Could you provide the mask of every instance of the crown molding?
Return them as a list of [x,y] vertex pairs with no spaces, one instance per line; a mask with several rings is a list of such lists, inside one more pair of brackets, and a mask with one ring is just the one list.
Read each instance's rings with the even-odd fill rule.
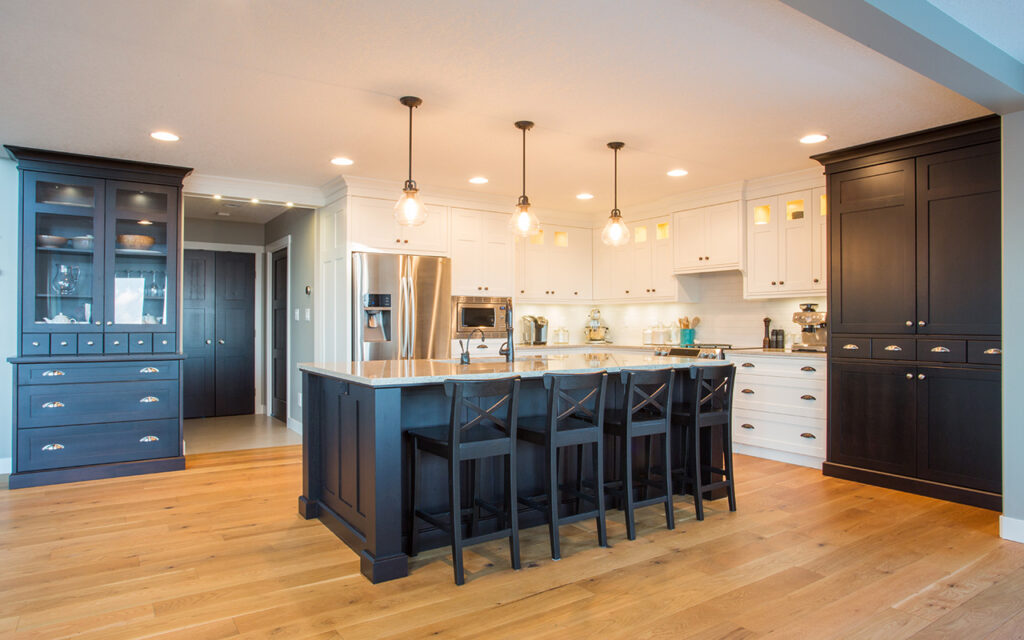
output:
[[745,195],[747,199],[751,199],[809,189],[821,187],[825,187],[826,182],[824,168],[819,166],[797,171],[751,179],[746,181]]

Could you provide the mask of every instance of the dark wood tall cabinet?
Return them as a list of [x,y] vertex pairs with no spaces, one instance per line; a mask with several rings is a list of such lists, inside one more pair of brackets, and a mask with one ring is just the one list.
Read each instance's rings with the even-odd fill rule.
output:
[[831,475],[991,508],[1001,508],[1001,409],[1000,120],[993,116],[814,157],[826,167],[829,220],[829,301],[830,323],[828,452],[823,471]]
[[182,448],[179,322],[179,263],[181,246],[182,182],[192,169],[7,146],[8,153],[17,161],[20,179],[20,289],[18,321],[19,351],[14,359],[13,468],[8,485],[13,488],[185,468]]

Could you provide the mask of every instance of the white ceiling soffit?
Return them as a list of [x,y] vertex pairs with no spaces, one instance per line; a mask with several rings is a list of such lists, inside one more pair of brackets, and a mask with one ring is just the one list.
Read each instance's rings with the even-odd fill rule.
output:
[[[342,174],[401,181],[406,176],[407,112],[396,97],[412,94],[425,99],[415,115],[414,177],[422,187],[459,188],[510,196],[510,207],[520,190],[520,134],[512,122],[526,118],[538,123],[528,135],[528,195],[537,206],[589,214],[611,208],[612,157],[606,141],[626,141],[619,158],[619,207],[658,200],[681,192],[815,166],[808,155],[988,114],[987,109],[778,1],[585,0],[484,2],[473,0],[243,2],[97,0],[4,2],[0,33],[0,116],[0,142],[189,166],[201,174],[318,187]],[[795,141],[809,132],[826,132],[831,139],[812,148]],[[173,130],[182,140],[169,144],[149,139],[149,131]],[[342,169],[328,163],[334,156],[350,156],[356,164]],[[666,170],[687,168],[686,178],[668,178]],[[491,180],[477,188],[466,181],[479,174]],[[583,190],[596,196],[587,202],[574,197]]]
[[216,199],[204,197],[186,195],[184,199],[184,213],[186,218],[199,218],[223,221],[264,224],[290,208],[282,204],[274,203],[254,203],[243,200]]
[[932,4],[951,17],[1007,53],[1024,64],[1024,3],[1019,0],[929,0]]

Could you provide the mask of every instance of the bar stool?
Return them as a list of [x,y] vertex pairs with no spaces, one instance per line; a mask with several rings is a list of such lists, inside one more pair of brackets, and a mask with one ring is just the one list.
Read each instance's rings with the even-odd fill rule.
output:
[[[692,366],[684,388],[685,402],[677,405],[673,413],[673,426],[679,428],[683,447],[683,458],[681,466],[674,467],[672,475],[681,478],[680,488],[692,487],[697,520],[704,520],[703,499],[705,493],[723,487],[727,489],[729,511],[736,511],[731,434],[731,414],[734,382],[736,367],[731,365]],[[714,461],[707,465],[703,464],[701,445],[702,431],[720,428],[724,460],[721,467],[715,466]],[[722,478],[707,483],[703,482],[704,473]]]
[[[519,439],[543,447],[546,455],[545,474],[545,493],[539,496],[519,497],[519,502],[529,508],[543,512],[548,523],[552,560],[560,559],[559,526],[591,518],[596,518],[599,546],[607,547],[605,515],[603,460],[603,432],[607,375],[602,371],[594,373],[548,373],[543,375],[543,383],[547,393],[547,412],[545,416],[519,419],[517,435]],[[559,484],[559,452],[573,446],[577,453],[575,486]],[[593,492],[583,492],[582,470],[584,445],[591,445],[592,462],[594,473]],[[574,496],[577,512],[564,517],[560,515],[562,493]],[[580,504],[585,500],[594,508],[580,512]]]
[[[658,369],[623,369],[620,374],[624,389],[621,409],[612,409],[607,412],[604,429],[605,433],[619,439],[618,453],[621,478],[605,484],[611,492],[618,495],[624,508],[628,539],[635,540],[636,533],[634,509],[664,502],[667,528],[674,529],[672,473],[662,474],[662,481],[655,481],[649,474],[638,482],[634,477],[632,453],[634,439],[661,436],[663,441],[664,468],[671,469],[671,452],[672,396],[675,372],[670,368]],[[636,500],[636,490],[641,487],[655,486],[664,489],[664,495]]]
[[[411,429],[405,433],[411,445],[410,530],[407,555],[414,556],[418,554],[418,518],[450,534],[455,583],[464,585],[463,546],[508,537],[513,569],[520,569],[520,559],[517,510],[516,447],[517,418],[520,382],[519,375],[481,381],[445,381],[445,394],[452,400],[449,425]],[[445,513],[427,513],[418,508],[420,483],[421,452],[426,452],[448,460],[449,510]],[[484,502],[476,494],[478,460],[501,457],[504,463],[504,486],[503,507]],[[496,516],[498,530],[489,533],[479,534],[480,508]],[[462,508],[461,468],[464,461],[469,463],[469,478],[470,508]],[[463,536],[463,530],[467,513],[470,517],[468,536]]]

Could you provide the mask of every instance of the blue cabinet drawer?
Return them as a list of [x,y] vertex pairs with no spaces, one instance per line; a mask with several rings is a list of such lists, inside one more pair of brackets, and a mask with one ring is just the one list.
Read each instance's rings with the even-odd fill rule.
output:
[[152,346],[153,334],[147,333],[132,333],[129,337],[129,353],[151,353],[153,350]]
[[177,380],[180,362],[176,361],[137,361],[131,362],[81,363],[57,363],[18,365],[18,382],[22,385],[57,384],[92,382],[122,382],[152,380]]
[[154,380],[141,382],[90,383],[49,385],[30,385],[18,387],[18,429],[119,421],[176,418],[179,414],[178,380]]
[[17,435],[17,471],[21,472],[77,466],[170,457],[179,455],[179,434],[178,421],[171,419],[44,428],[19,431]]
[[35,355],[49,355],[49,348],[50,336],[47,334],[24,334],[22,337],[22,355],[28,356]]
[[102,354],[103,350],[103,336],[99,334],[80,334],[78,337],[78,354]]
[[71,333],[53,333],[50,338],[50,355],[73,355],[77,353],[77,344],[78,338],[77,334]]
[[104,335],[104,353],[113,354],[121,354],[128,353],[128,333],[110,333]]
[[153,335],[153,353],[172,353],[176,352],[176,341],[174,333],[158,333]]

